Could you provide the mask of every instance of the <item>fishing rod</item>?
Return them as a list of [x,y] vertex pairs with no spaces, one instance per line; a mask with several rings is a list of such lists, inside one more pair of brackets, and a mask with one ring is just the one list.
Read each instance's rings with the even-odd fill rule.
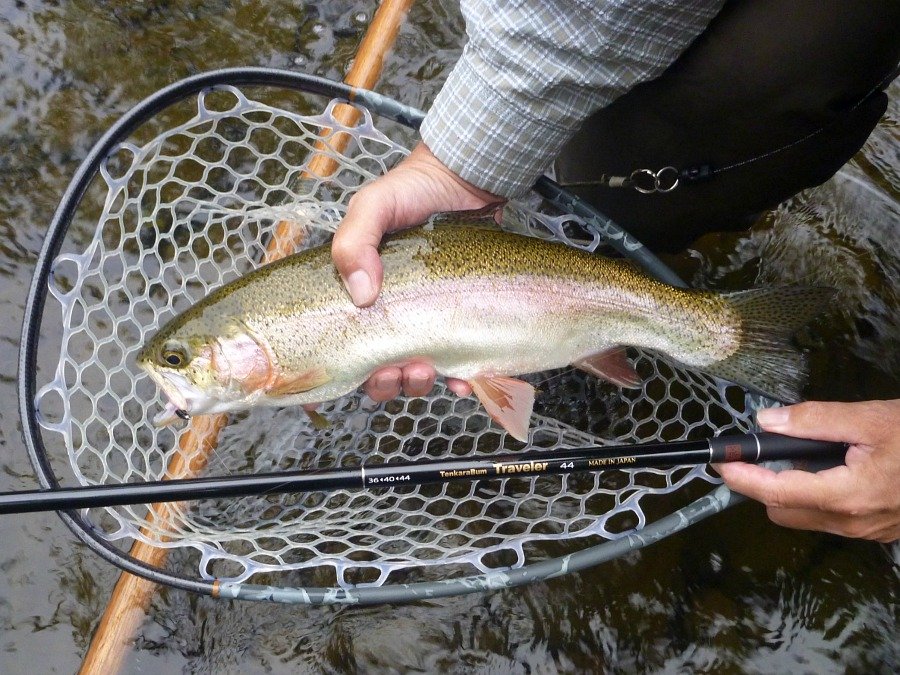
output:
[[506,478],[633,468],[654,468],[740,461],[754,463],[779,460],[843,460],[847,444],[795,438],[767,432],[754,432],[705,439],[612,446],[598,446],[486,456],[390,463],[335,469],[314,469],[277,473],[188,479],[0,493],[0,514],[52,511],[218,498],[355,489],[385,488]]

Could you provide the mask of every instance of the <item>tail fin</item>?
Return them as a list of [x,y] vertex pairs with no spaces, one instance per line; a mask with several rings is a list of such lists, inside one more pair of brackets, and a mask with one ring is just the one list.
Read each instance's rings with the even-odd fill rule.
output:
[[827,308],[835,293],[835,289],[824,287],[782,287],[759,289],[723,295],[739,316],[741,328],[741,343],[736,353],[725,359],[704,368],[709,374],[735,382],[767,396],[788,403],[801,400],[800,391],[806,382],[807,370],[804,356],[791,343],[791,338],[797,330]]

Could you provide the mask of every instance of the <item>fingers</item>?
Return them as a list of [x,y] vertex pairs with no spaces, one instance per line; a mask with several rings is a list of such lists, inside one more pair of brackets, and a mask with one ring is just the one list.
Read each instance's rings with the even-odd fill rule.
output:
[[900,411],[896,401],[871,401],[858,403],[809,402],[780,408],[775,408],[757,411],[757,420],[765,430],[798,437],[865,445],[869,446],[881,443],[890,429],[889,420],[896,419]]
[[368,379],[364,386],[365,392],[374,400],[380,402],[387,401],[400,395],[401,391],[408,396],[425,396],[430,393],[434,386],[436,378],[436,373],[433,367],[424,363],[414,363],[402,368],[392,366],[379,369]]
[[766,505],[769,518],[775,523],[785,527],[828,532],[835,534],[846,534],[848,526],[852,525],[853,517],[833,512],[832,490],[827,489],[827,479],[817,474],[811,474],[800,471],[786,471],[777,473],[761,466],[735,462],[717,465],[717,470],[731,489]]
[[[382,368],[373,373],[364,385],[364,390],[369,397],[378,402],[382,402],[395,398],[400,395],[401,391],[408,396],[419,397],[428,395],[433,388],[436,380],[436,373],[433,367],[425,363],[413,363],[403,368],[393,367]],[[458,396],[465,397],[472,395],[472,388],[466,381],[453,378],[447,378],[446,383],[448,388]]]
[[881,528],[865,522],[854,516],[842,514],[827,513],[814,509],[789,509],[769,507],[766,513],[773,523],[789,528],[819,531],[848,537],[869,539],[874,537]]
[[784,527],[820,531],[852,538],[868,539],[888,543],[900,539],[900,526],[895,509],[881,507],[865,504],[863,510],[850,512],[836,508],[830,511],[814,509],[767,507],[767,514],[773,522]]
[[775,508],[801,508],[831,510],[834,504],[846,499],[848,492],[852,487],[848,479],[846,467],[839,467],[818,473],[811,473],[794,470],[777,473],[761,466],[735,462],[718,465],[717,469],[729,487],[737,492]]

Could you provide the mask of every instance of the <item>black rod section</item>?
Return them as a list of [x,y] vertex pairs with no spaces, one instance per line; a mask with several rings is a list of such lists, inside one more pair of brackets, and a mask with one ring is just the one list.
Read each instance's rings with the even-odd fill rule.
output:
[[843,459],[847,444],[800,439],[764,432],[756,432],[708,439],[618,446],[599,446],[487,456],[391,463],[336,469],[316,469],[277,473],[174,480],[0,493],[0,514],[63,510],[272,494],[404,486],[529,476],[635,468],[652,468],[736,461],[757,462],[789,459],[794,460]]

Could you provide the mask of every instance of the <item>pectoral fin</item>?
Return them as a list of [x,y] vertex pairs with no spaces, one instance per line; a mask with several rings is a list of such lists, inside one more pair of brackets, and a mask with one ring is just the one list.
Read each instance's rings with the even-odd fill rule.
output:
[[641,386],[642,379],[627,358],[625,348],[621,347],[617,347],[592,355],[573,364],[576,368],[600,378],[607,380],[619,386],[627,388],[637,388]]
[[475,393],[493,420],[503,427],[516,439],[523,442],[527,441],[531,415],[535,396],[535,389],[528,383],[518,379],[501,376],[480,376],[469,381]]
[[324,368],[315,368],[303,373],[288,375],[279,374],[267,391],[271,396],[287,396],[302,393],[323,385],[331,380]]

